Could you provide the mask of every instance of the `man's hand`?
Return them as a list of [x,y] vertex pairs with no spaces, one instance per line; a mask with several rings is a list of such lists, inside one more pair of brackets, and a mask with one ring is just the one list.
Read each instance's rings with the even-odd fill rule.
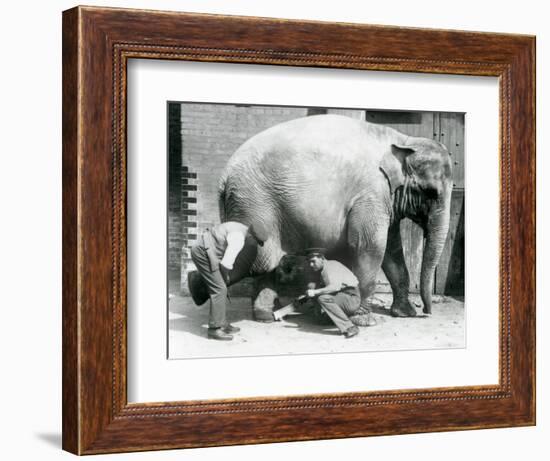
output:
[[220,262],[219,266],[220,272],[223,279],[227,286],[228,284],[229,286],[230,279],[229,272],[230,274],[230,269],[229,269],[222,264]]
[[307,297],[310,298],[314,298],[317,294],[317,290],[313,289],[308,289],[306,292]]

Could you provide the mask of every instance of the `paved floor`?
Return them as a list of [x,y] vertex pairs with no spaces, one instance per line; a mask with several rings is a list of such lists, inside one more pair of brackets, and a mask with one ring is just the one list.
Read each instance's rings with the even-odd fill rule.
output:
[[321,325],[312,315],[306,314],[287,317],[284,321],[267,324],[256,322],[252,319],[251,302],[249,298],[233,298],[228,309],[228,319],[242,329],[232,341],[220,341],[210,340],[206,338],[208,317],[209,302],[198,308],[189,297],[171,295],[169,311],[169,355],[170,359],[240,356],[247,356],[344,352],[378,351],[458,348],[464,347],[465,341],[464,318],[464,303],[462,298],[436,297],[432,316],[425,316],[418,308],[418,316],[413,318],[394,318],[390,316],[391,294],[376,294],[380,306],[374,310],[378,325],[371,327],[361,327],[359,336],[349,339],[344,338],[333,325]]

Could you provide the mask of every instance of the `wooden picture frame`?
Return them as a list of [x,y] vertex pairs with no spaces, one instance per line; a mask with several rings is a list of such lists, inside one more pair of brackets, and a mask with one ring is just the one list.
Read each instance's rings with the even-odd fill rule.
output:
[[[75,454],[85,454],[195,447],[531,425],[535,424],[535,38],[531,36],[347,24],[87,7],[78,7],[63,12],[63,448]],[[129,404],[126,397],[126,160],[126,63],[132,58],[225,62],[487,76],[499,77],[500,96],[500,308],[499,385],[279,397]]]

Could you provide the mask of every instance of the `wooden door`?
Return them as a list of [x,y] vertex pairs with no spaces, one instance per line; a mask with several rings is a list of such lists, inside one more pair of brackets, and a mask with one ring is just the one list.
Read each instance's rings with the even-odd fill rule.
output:
[[464,126],[464,114],[446,113],[439,113],[439,119],[438,140],[445,144],[451,155],[453,165],[453,191],[451,205],[451,219],[448,237],[438,266],[436,270],[434,289],[435,293],[464,296],[464,283],[465,237],[464,233],[465,171]]

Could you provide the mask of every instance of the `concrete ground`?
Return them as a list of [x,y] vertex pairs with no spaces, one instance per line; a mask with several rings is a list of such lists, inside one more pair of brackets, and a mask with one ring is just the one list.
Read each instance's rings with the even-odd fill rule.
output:
[[[207,330],[209,302],[200,307],[195,306],[190,297],[171,295],[169,306],[169,359],[296,354],[432,349],[460,348],[465,347],[464,298],[435,296],[431,317],[424,315],[419,307],[417,318],[394,318],[390,316],[391,294],[377,294],[375,300],[379,306],[373,309],[378,323],[375,327],[360,327],[360,335],[347,339],[339,333],[335,326],[321,324],[312,314],[293,315],[280,322],[270,323],[260,323],[252,320],[251,298],[232,298],[228,308],[228,321],[242,329],[231,341],[207,340]],[[420,305],[419,297],[413,295],[412,300]]]

